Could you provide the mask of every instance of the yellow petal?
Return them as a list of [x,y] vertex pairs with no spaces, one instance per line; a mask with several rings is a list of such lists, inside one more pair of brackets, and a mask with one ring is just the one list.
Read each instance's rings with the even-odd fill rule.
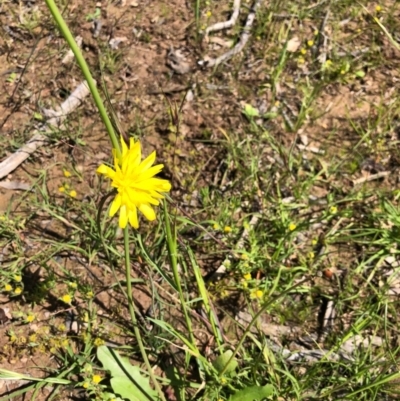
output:
[[109,214],[110,216],[110,217],[114,216],[121,206],[121,195],[119,194],[117,194],[112,203]]
[[139,209],[144,216],[150,221],[152,221],[156,219],[156,215],[154,211],[151,207],[150,205],[145,204],[141,204],[139,207]]
[[137,229],[139,226],[138,220],[137,211],[136,207],[135,207],[131,209],[128,214],[129,220],[130,225],[134,228]]
[[156,152],[154,150],[146,159],[141,162],[140,167],[142,171],[148,170],[153,164],[155,160],[156,156]]
[[122,157],[126,157],[125,156],[128,152],[128,147],[124,140],[122,136],[120,138],[122,150]]
[[120,228],[124,229],[126,226],[128,222],[128,217],[126,207],[124,204],[120,209],[119,220],[119,224]]
[[96,172],[99,174],[101,174],[106,176],[109,178],[113,179],[115,175],[115,171],[111,168],[105,165],[106,164],[102,164],[97,168]]
[[153,177],[157,174],[162,170],[164,166],[163,164],[159,164],[150,168],[145,171],[141,172],[138,178],[138,181],[143,181],[149,179]]

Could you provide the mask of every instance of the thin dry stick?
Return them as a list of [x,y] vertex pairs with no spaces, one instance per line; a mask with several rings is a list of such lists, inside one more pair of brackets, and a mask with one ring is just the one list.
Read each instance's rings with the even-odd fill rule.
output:
[[212,32],[217,31],[225,29],[230,28],[235,25],[236,22],[239,15],[241,0],[235,0],[233,6],[233,10],[231,18],[227,21],[221,22],[219,22],[207,28],[205,32],[205,36],[207,37],[211,31]]
[[375,174],[369,175],[368,176],[359,178],[360,179],[353,180],[353,185],[355,186],[367,182],[375,180],[386,177],[390,175],[390,171],[383,171]]
[[33,137],[21,148],[2,162],[0,164],[0,179],[2,179],[24,162],[27,158],[41,146],[47,142],[47,138],[45,133],[51,133],[51,126],[56,126],[61,127],[61,125],[66,116],[78,107],[83,99],[89,94],[89,91],[85,80],[77,88],[68,98],[68,99],[61,104],[60,108],[52,113],[53,116],[39,129],[35,131]]
[[239,41],[234,47],[224,54],[216,58],[206,60],[202,60],[198,62],[199,65],[207,67],[213,67],[218,65],[228,60],[237,54],[241,52],[248,41],[251,35],[251,28],[254,22],[257,10],[261,3],[261,0],[256,0],[253,5],[247,17],[246,23],[244,27]]

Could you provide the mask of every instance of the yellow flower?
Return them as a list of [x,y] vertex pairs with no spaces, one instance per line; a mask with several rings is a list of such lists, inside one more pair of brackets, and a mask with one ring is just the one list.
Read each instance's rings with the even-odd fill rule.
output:
[[70,304],[72,301],[72,297],[68,294],[66,294],[62,296],[61,299],[64,302],[68,304]]
[[30,323],[35,320],[35,315],[30,313],[30,315],[29,313],[26,317],[26,322]]
[[104,340],[100,338],[96,338],[94,341],[94,345],[97,347],[99,347],[105,344],[105,341]]
[[224,232],[226,233],[230,233],[232,230],[233,229],[229,226],[225,226],[224,228]]
[[378,13],[382,11],[382,7],[380,5],[376,5],[375,8],[376,12],[378,12]]
[[305,62],[305,61],[304,57],[300,56],[299,56],[297,60],[298,64],[304,64]]
[[63,193],[64,191],[65,193],[65,188],[66,187],[62,186],[58,188],[59,192]]
[[4,291],[8,291],[6,292],[12,291],[12,286],[9,284],[5,284],[4,289]]
[[296,224],[292,223],[290,224],[289,225],[289,229],[290,231],[294,231],[297,227]]
[[22,293],[22,289],[21,287],[17,287],[16,289],[15,287],[14,294],[16,295],[20,295]]
[[250,281],[252,277],[250,273],[247,273],[243,275],[243,278],[248,281],[249,279]]
[[330,213],[332,214],[336,214],[338,210],[336,206],[331,206],[330,209]]
[[300,53],[303,55],[304,55],[308,52],[307,51],[305,48],[301,48],[303,49],[300,49]]
[[112,180],[112,187],[116,188],[117,192],[110,209],[110,217],[114,216],[119,209],[119,224],[120,228],[125,228],[129,222],[132,227],[139,228],[137,209],[150,221],[156,220],[156,215],[151,205],[159,205],[159,200],[165,197],[159,192],[169,192],[171,188],[170,181],[153,177],[160,172],[164,166],[161,164],[152,166],[156,156],[155,152],[151,153],[145,160],[141,161],[141,147],[140,142],[135,142],[133,138],[130,139],[129,148],[121,137],[122,153],[121,158],[118,157],[116,151],[113,149],[114,161],[114,170],[102,163],[97,170],[97,173],[104,175]]
[[73,198],[76,198],[77,194],[78,193],[74,190],[72,190],[69,192],[69,196]]
[[18,338],[14,333],[10,333],[9,335],[10,339],[9,337],[10,342],[14,343],[17,342]]
[[102,379],[103,378],[99,375],[93,375],[92,377],[92,381],[94,384],[98,384]]
[[312,40],[308,40],[307,43],[308,46],[311,47],[314,45],[314,41]]
[[38,334],[35,333],[31,334],[28,338],[29,342],[33,343],[37,341],[37,335]]
[[212,13],[210,10],[206,12],[206,17],[209,18],[211,17]]
[[250,293],[250,297],[253,299],[260,299],[262,298],[264,293],[263,292],[262,290],[258,289],[252,289]]
[[71,177],[71,173],[67,170],[63,170],[63,173],[64,177],[68,178]]
[[58,330],[62,332],[65,332],[67,329],[65,325],[66,324],[61,323],[58,327]]
[[219,224],[217,223],[216,222],[213,226],[214,231],[215,230],[219,230],[221,228]]
[[85,381],[82,385],[82,387],[86,389],[89,388],[90,384],[89,383]]
[[20,275],[14,275],[14,280],[17,282],[21,282],[22,280],[22,276]]

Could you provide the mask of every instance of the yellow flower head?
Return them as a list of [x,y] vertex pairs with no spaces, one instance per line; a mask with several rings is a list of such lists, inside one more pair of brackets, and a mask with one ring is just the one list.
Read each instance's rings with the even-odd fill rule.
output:
[[68,178],[71,177],[71,173],[67,170],[64,169],[63,171],[64,177]]
[[94,345],[97,347],[99,347],[105,344],[105,341],[102,339],[97,337],[94,341]]
[[114,159],[114,170],[102,163],[97,170],[97,173],[104,175],[112,180],[112,187],[116,188],[117,192],[110,209],[110,217],[114,216],[119,209],[119,224],[120,228],[125,228],[129,222],[132,227],[139,228],[137,209],[150,221],[155,220],[156,215],[151,205],[159,205],[159,199],[164,199],[160,192],[169,192],[171,188],[170,181],[153,177],[160,172],[164,166],[161,164],[152,166],[156,156],[155,152],[151,153],[145,160],[141,161],[141,147],[140,142],[135,142],[133,138],[130,139],[129,148],[121,137],[122,153],[121,158],[118,157],[116,151],[113,151]]
[[61,299],[64,302],[68,304],[70,304],[72,301],[72,297],[68,294],[66,294],[62,296]]
[[35,315],[31,313],[29,313],[26,317],[26,322],[30,323],[34,321],[35,319]]
[[250,296],[253,299],[260,299],[262,298],[264,294],[262,290],[256,288],[252,290],[251,289]]
[[77,194],[78,193],[74,190],[72,190],[69,192],[69,196],[73,198],[76,198]]
[[15,287],[14,294],[16,295],[20,295],[22,293],[22,289],[21,287],[17,287],[16,289]]
[[252,277],[250,273],[247,273],[243,275],[243,278],[248,281],[252,279]]
[[12,291],[12,286],[9,284],[5,284],[4,289],[4,291],[8,291],[6,292],[11,291]]
[[99,375],[93,375],[92,377],[92,381],[94,384],[98,384],[102,379],[103,378]]

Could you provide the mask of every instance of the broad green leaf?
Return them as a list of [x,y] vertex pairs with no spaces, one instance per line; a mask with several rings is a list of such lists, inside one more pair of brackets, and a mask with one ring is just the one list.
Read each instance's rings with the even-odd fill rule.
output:
[[[227,350],[221,355],[216,358],[212,363],[215,369],[216,369],[218,373],[221,373],[230,359],[233,353],[231,350]],[[230,373],[236,369],[238,365],[237,361],[234,357],[230,362],[226,370],[225,369],[225,373]]]
[[105,346],[100,346],[97,351],[97,357],[106,369],[110,371],[112,378],[110,381],[113,391],[122,397],[132,401],[137,401],[158,400],[158,393],[150,387],[149,380],[140,373],[140,369],[136,366],[132,366],[126,358],[122,358],[117,352]]
[[241,390],[237,392],[230,397],[229,401],[260,401],[264,399],[273,395],[273,385],[269,384],[263,386],[251,386]]

